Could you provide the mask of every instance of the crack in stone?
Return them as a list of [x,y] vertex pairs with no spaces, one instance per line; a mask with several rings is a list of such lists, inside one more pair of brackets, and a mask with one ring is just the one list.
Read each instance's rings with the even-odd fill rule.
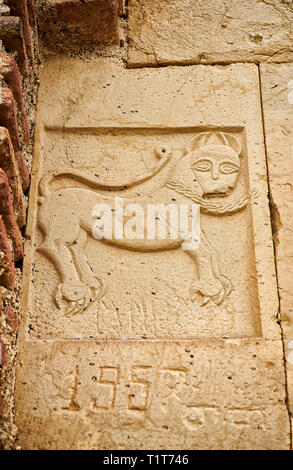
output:
[[288,377],[286,364],[285,347],[284,334],[281,317],[280,296],[278,278],[278,270],[276,254],[279,241],[278,238],[278,233],[282,225],[278,209],[274,202],[270,186],[270,182],[268,160],[265,127],[264,112],[262,96],[262,86],[261,75],[259,66],[258,65],[259,75],[259,82],[260,100],[262,116],[263,129],[264,143],[267,171],[268,193],[269,204],[271,220],[272,232],[273,243],[274,257],[276,276],[277,291],[278,299],[278,324],[280,328],[280,332],[281,336],[283,351],[283,360],[285,379],[285,402],[288,414],[290,434],[290,450],[293,446],[292,425],[292,418],[289,404],[289,400]]

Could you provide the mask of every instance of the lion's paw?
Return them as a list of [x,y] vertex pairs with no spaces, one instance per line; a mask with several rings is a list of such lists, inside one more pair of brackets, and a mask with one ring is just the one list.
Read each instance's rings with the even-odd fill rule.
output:
[[223,286],[225,290],[225,297],[230,295],[232,291],[233,287],[232,283],[226,276],[222,275],[219,278],[219,279]]
[[199,293],[202,297],[202,301],[201,306],[206,305],[212,299],[216,304],[220,304],[226,295],[226,291],[221,281],[215,278],[208,281],[206,280],[200,280],[192,284],[190,291],[192,301],[194,301]]
[[106,282],[103,278],[98,276],[94,276],[89,282],[87,282],[88,287],[91,289],[92,293],[92,299],[93,301],[97,299],[97,298],[101,299],[103,296],[105,292],[106,288]]
[[83,311],[87,307],[91,300],[91,289],[87,285],[80,281],[71,281],[67,282],[61,283],[58,287],[55,299],[57,304],[60,309],[63,309],[65,303],[65,315],[75,315]]

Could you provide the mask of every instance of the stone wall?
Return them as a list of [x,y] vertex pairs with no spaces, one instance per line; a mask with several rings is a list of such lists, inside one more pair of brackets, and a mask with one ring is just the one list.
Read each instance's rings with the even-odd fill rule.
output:
[[152,1],[144,0],[129,0],[129,65],[134,66],[180,64],[226,64],[238,62],[293,62],[292,33],[292,2],[285,0],[273,0],[265,1],[245,0],[240,2],[236,0],[156,0]]
[[[36,0],[36,14],[33,0],[5,0],[0,20],[2,95],[0,108],[0,232],[2,309],[0,327],[1,367],[0,440],[4,449],[20,445],[26,448],[144,448],[145,443],[175,448],[179,441],[188,448],[207,446],[211,448],[289,448],[292,444],[293,380],[292,217],[293,79],[293,2],[288,0],[128,0]],[[116,340],[127,337],[121,325],[107,325],[110,310],[105,310],[106,337],[115,341],[99,345],[100,375],[92,373],[97,354],[95,342],[68,341],[80,334],[91,341],[95,312],[91,311],[70,321],[52,303],[53,295],[37,267],[49,275],[51,284],[56,278],[52,266],[35,252],[34,242],[38,240],[36,206],[37,186],[42,172],[57,171],[59,165],[76,165],[66,155],[65,149],[72,148],[79,166],[85,168],[89,163],[79,159],[85,147],[91,153],[91,143],[86,144],[74,130],[80,128],[85,135],[88,129],[98,128],[107,148],[107,125],[115,147],[124,148],[133,139],[145,148],[158,137],[152,130],[157,129],[176,146],[200,127],[224,129],[237,135],[246,147],[247,185],[254,184],[260,188],[261,198],[251,204],[252,221],[244,223],[239,215],[239,236],[250,253],[241,255],[245,273],[237,288],[244,296],[233,299],[246,307],[244,292],[249,290],[249,305],[236,326],[226,311],[214,307],[218,324],[208,322],[209,308],[193,329],[199,335],[216,336],[211,344],[194,339],[173,345],[168,340],[180,337],[177,331],[162,327],[158,335],[162,340],[156,354],[144,333],[125,345]],[[31,140],[38,72],[37,38],[41,60],[45,62],[40,96],[39,129],[44,125],[55,130],[51,134],[39,130],[36,141],[38,151],[32,183],[26,249],[22,330],[22,363],[17,386],[19,437],[16,445],[13,405],[16,342],[20,315],[20,261],[23,255],[21,230],[26,223],[27,186],[32,150]],[[147,403],[158,380],[163,407],[157,402]],[[122,410],[119,415],[108,395],[114,390]],[[190,402],[196,386],[200,397],[198,407]],[[59,337],[56,345],[34,340]],[[177,438],[170,428],[183,420]],[[138,138],[131,129],[137,126],[144,129]],[[186,326],[185,338],[189,337],[193,316]],[[206,356],[215,369],[205,371]],[[188,313],[193,311],[186,302],[179,307]],[[116,135],[112,128],[113,123],[124,130]],[[165,288],[161,295],[174,295],[174,290]],[[136,168],[127,154],[133,178]],[[127,403],[124,386],[132,388]],[[190,385],[196,376],[202,377],[200,384]],[[254,228],[250,235],[243,235],[246,226]],[[256,260],[256,272],[252,271],[250,257]],[[223,425],[219,441],[216,436],[216,428]],[[47,387],[52,391],[50,400],[45,400]],[[52,312],[53,317],[47,320],[44,308]],[[28,298],[35,309],[27,313]],[[60,441],[55,441],[55,429],[60,430]],[[119,362],[124,354],[129,368]],[[187,409],[184,419],[180,407],[183,403]],[[59,369],[61,364],[67,374],[65,380]],[[143,428],[149,418],[150,434]],[[214,377],[207,392],[204,384]],[[57,164],[53,152],[62,156]],[[74,143],[67,143],[66,131]],[[215,236],[214,243],[225,250]],[[45,360],[46,375],[40,365]],[[127,417],[123,417],[124,397]],[[220,388],[212,394],[214,383]],[[226,416],[221,415],[224,401]],[[40,26],[37,35],[36,16]],[[40,144],[42,138],[46,144],[44,149]],[[221,332],[223,324],[229,333]],[[222,366],[216,366],[221,355]],[[95,104],[103,102],[102,110]],[[202,405],[208,396],[210,403]]]

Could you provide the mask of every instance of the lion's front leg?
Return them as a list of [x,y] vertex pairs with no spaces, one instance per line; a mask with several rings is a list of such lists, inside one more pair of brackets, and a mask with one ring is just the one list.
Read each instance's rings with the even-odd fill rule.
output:
[[97,298],[101,299],[103,296],[106,289],[106,283],[104,279],[96,274],[94,272],[90,265],[85,251],[87,242],[87,234],[86,230],[81,228],[78,236],[70,248],[76,268],[79,274],[80,278],[86,286],[90,289],[91,293],[90,297],[89,302],[94,302]]
[[207,247],[210,251],[212,258],[212,266],[214,275],[221,281],[223,285],[225,290],[225,294],[224,297],[229,296],[233,288],[232,283],[227,277],[222,274],[220,268],[218,258],[218,256],[215,250],[209,242],[204,234],[203,233],[204,239],[205,244],[206,243]]
[[199,280],[193,283],[190,289],[192,301],[196,298],[197,293],[200,293],[203,297],[202,306],[212,300],[218,305],[231,291],[231,283],[226,277],[221,275],[218,265],[217,255],[215,251],[207,240],[202,230],[201,235],[200,243],[197,249],[191,250],[186,250],[186,252],[196,263]]

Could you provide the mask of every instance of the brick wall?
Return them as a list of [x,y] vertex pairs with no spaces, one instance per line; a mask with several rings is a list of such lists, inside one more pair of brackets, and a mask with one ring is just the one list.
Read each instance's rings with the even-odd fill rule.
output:
[[13,421],[13,397],[15,364],[17,351],[16,345],[20,312],[20,305],[21,261],[23,257],[23,237],[22,232],[26,223],[27,193],[29,185],[29,173],[32,151],[32,137],[37,84],[37,33],[34,0],[6,0],[0,2],[0,78],[1,82],[0,109],[0,448],[12,448],[16,431]]

